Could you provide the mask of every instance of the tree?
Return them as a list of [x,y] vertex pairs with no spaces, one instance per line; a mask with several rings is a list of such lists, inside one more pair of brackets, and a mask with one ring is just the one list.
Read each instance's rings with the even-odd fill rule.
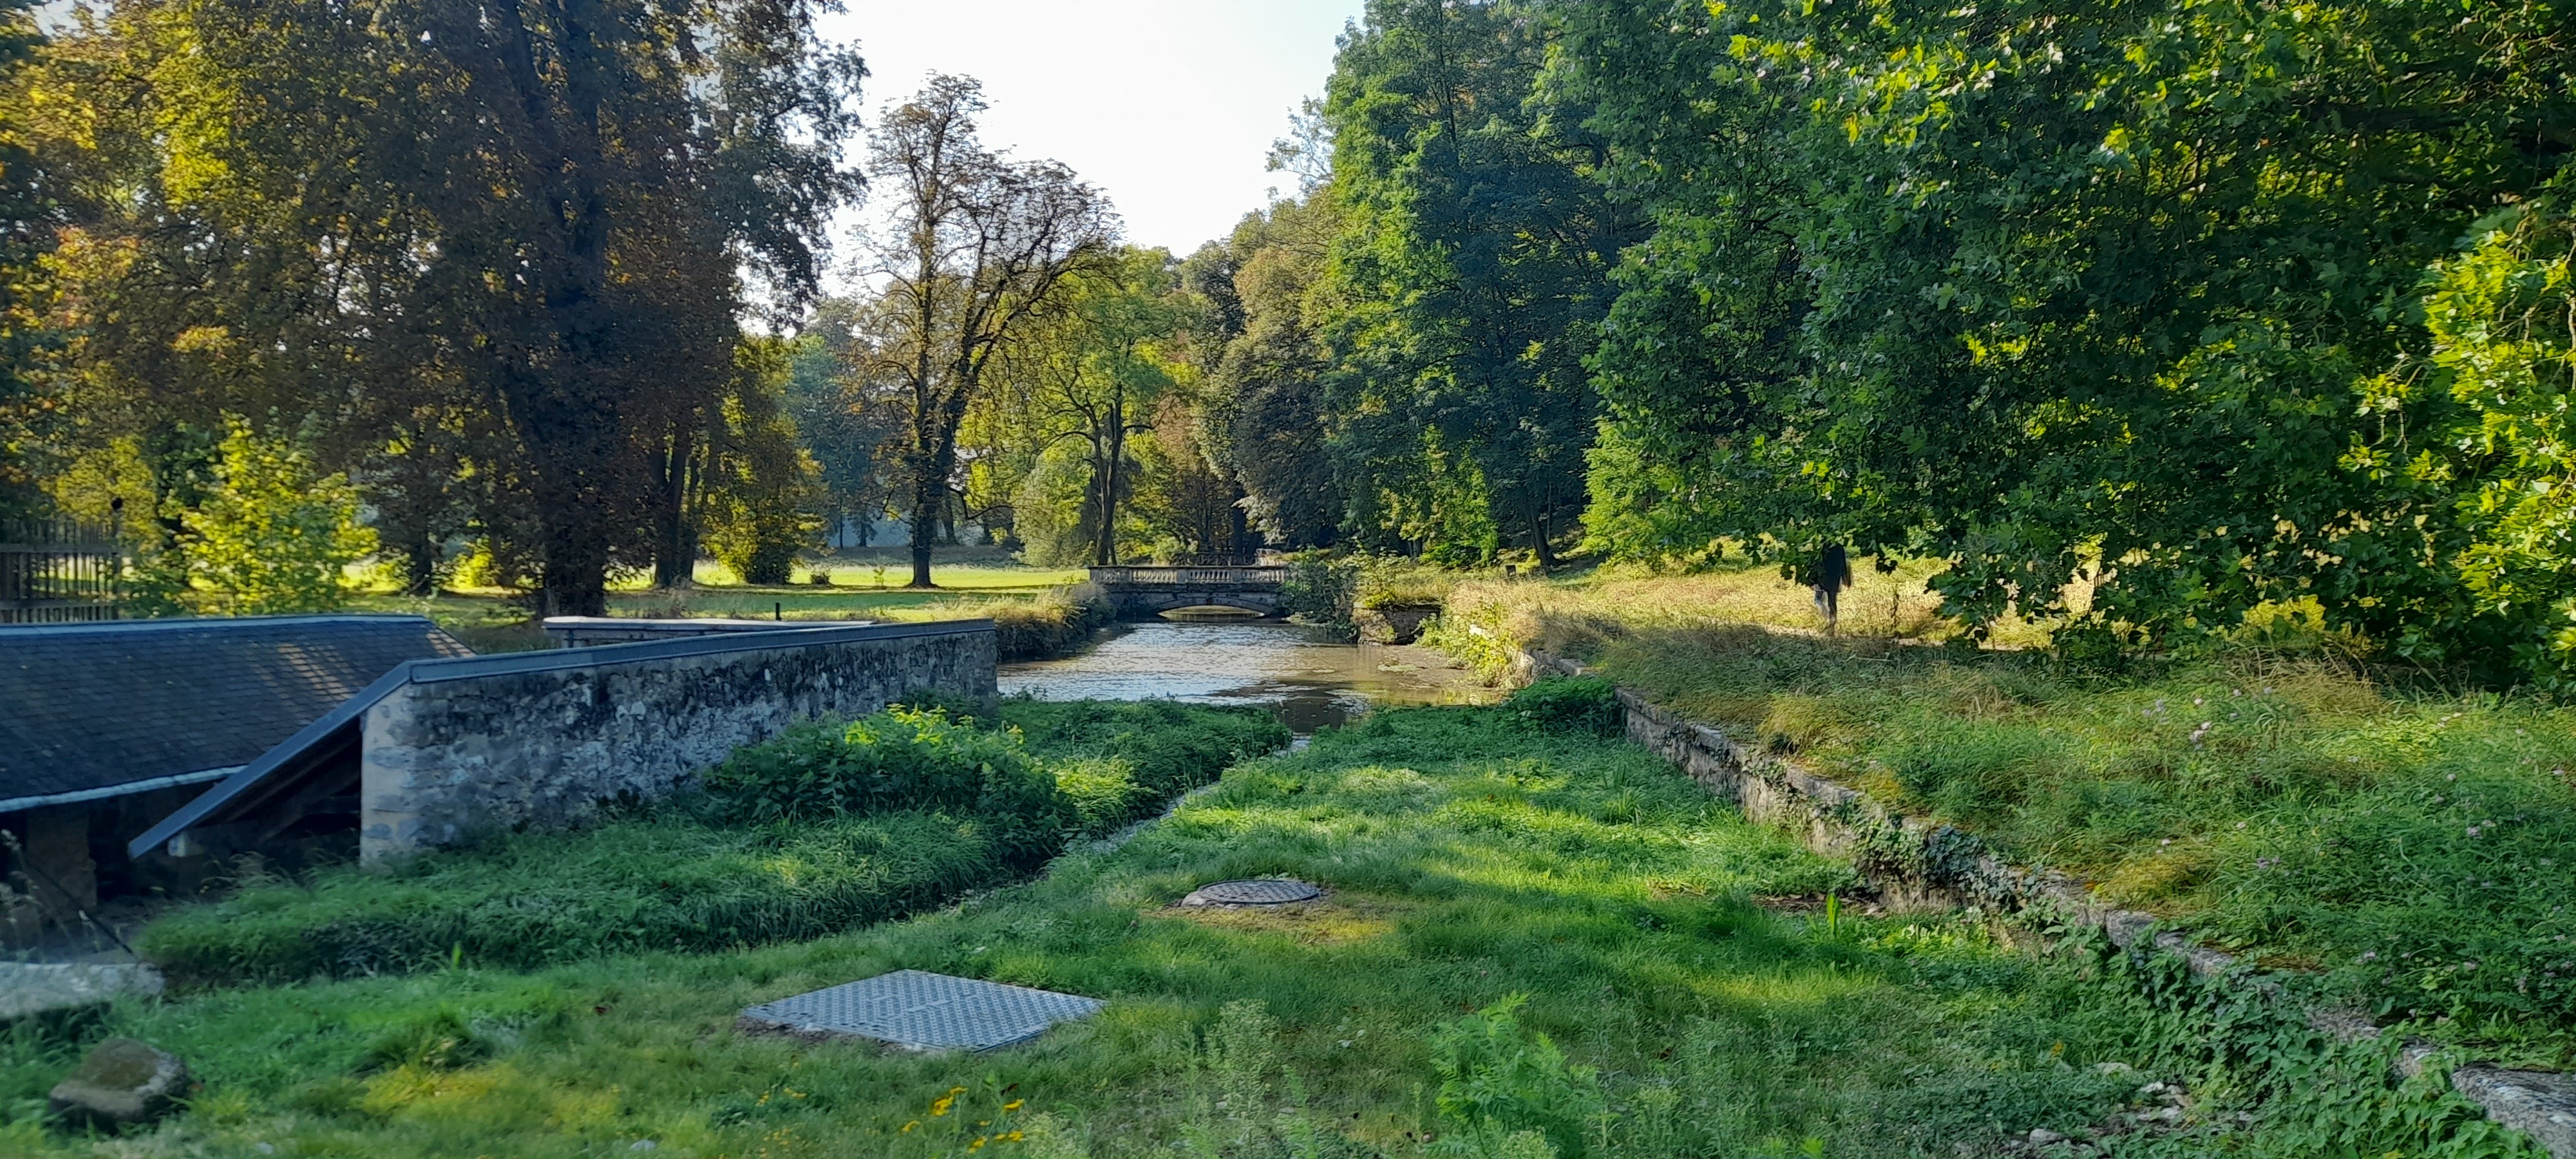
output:
[[287,439],[263,436],[245,420],[231,418],[215,464],[212,483],[202,501],[184,514],[186,575],[196,590],[184,594],[185,602],[231,616],[332,610],[346,601],[345,569],[376,550],[376,535],[356,522],[360,498],[343,475],[317,473],[308,451]]
[[917,97],[888,111],[876,134],[869,172],[892,202],[886,235],[877,241],[875,274],[886,280],[870,368],[892,385],[902,421],[893,456],[909,502],[913,588],[930,588],[934,541],[957,474],[959,428],[1008,342],[1056,307],[1068,277],[1103,260],[1115,236],[1115,222],[1105,199],[1061,165],[1047,161],[1019,163],[986,149],[976,140],[974,116],[986,107],[976,81],[935,74]]
[[[42,259],[51,249],[56,215],[48,182],[17,118],[0,113],[0,519],[36,508],[39,497],[30,457],[54,410],[38,375],[37,358],[54,345],[54,337],[42,324]],[[34,0],[0,0],[0,101],[13,109],[24,107],[24,91],[15,78],[43,41],[30,12]]]
[[1088,543],[1088,563],[1103,567],[1118,562],[1119,510],[1134,490],[1137,463],[1131,440],[1153,431],[1158,399],[1175,387],[1174,366],[1159,350],[1179,333],[1184,318],[1169,297],[1175,285],[1167,252],[1127,248],[1068,280],[1061,309],[1032,328],[1005,363],[1019,424],[1033,428],[1042,444],[1072,441],[1081,446],[1084,484],[1076,522]]
[[2549,5],[2441,5],[2365,0],[2287,7],[2176,0],[2067,6],[1585,3],[1562,4],[1556,92],[1592,102],[1613,188],[1651,213],[1657,233],[1627,264],[1598,368],[1612,420],[1592,483],[1619,508],[1594,517],[1644,555],[1703,555],[1724,541],[1787,554],[1830,540],[1948,560],[1935,584],[1973,630],[2011,613],[2069,619],[2073,640],[2132,646],[2231,625],[2263,601],[2319,600],[2333,618],[2431,661],[2478,638],[2450,553],[2452,503],[2405,476],[2451,403],[2440,391],[2391,396],[2368,385],[2393,367],[2421,365],[2425,333],[2407,322],[2425,270],[2473,220],[2539,189],[2570,151],[2564,14]]
[[693,503],[713,556],[749,584],[788,584],[796,555],[813,544],[822,522],[813,513],[815,465],[804,453],[784,403],[791,356],[785,342],[774,339],[747,340],[737,349],[733,382],[720,407],[721,423],[710,430],[703,463],[691,473],[703,483]]
[[822,301],[792,349],[785,401],[802,446],[816,464],[821,506],[835,531],[847,523],[857,523],[860,546],[866,546],[876,520],[890,508],[893,497],[884,460],[885,445],[893,434],[885,409],[868,405],[864,384],[856,377],[865,361],[859,302],[847,298]]
[[[2425,393],[2446,394],[2453,408],[2439,437],[2425,441],[2439,452],[2408,461],[2373,464],[2454,501],[2458,538],[2446,542],[2481,625],[2493,630],[2487,643],[2548,692],[2563,695],[2576,688],[2576,524],[2576,328],[2576,221],[2555,189],[2551,195],[2505,208],[2476,224],[2459,253],[2433,269],[2423,311],[2432,341],[2427,367],[2405,367],[2378,380],[2373,409],[2423,411]],[[2459,632],[2464,625],[2418,624],[2414,629]]]
[[1613,294],[1606,275],[1622,248],[1642,235],[1640,218],[1614,205],[1594,178],[1608,145],[1586,127],[1589,106],[1572,98],[1541,101],[1535,87],[1550,46],[1545,10],[1529,3],[1378,0],[1339,54],[1324,112],[1334,127],[1333,188],[1344,222],[1330,264],[1331,320],[1323,332],[1338,365],[1327,381],[1338,426],[1334,440],[1353,480],[1353,530],[1467,561],[1489,555],[1497,534],[1529,548],[1543,566],[1554,564],[1556,540],[1576,527],[1596,406],[1586,362]]
[[[608,570],[671,555],[690,462],[729,380],[747,269],[791,309],[812,293],[825,219],[858,185],[838,163],[860,65],[816,39],[810,0],[735,0],[678,6],[658,0],[438,0],[420,4],[126,0],[82,20],[38,71],[43,142],[73,175],[61,294],[77,389],[71,403],[99,434],[146,436],[232,411],[310,415],[324,423],[316,445],[329,461],[355,465],[418,449],[467,463],[477,524],[537,556],[542,605],[560,613],[600,611]],[[405,480],[399,508],[424,515],[407,551],[419,551],[447,503],[425,491],[442,471],[369,470],[369,479]],[[471,438],[437,438],[459,413],[491,420]]]
[[1282,201],[1244,218],[1219,254],[1208,255],[1199,284],[1209,299],[1222,345],[1208,385],[1206,443],[1245,493],[1242,503],[1252,523],[1283,547],[1314,547],[1338,542],[1346,508],[1344,483],[1329,452],[1322,379],[1329,363],[1309,311],[1309,295],[1321,277],[1339,219],[1328,196],[1301,201]]

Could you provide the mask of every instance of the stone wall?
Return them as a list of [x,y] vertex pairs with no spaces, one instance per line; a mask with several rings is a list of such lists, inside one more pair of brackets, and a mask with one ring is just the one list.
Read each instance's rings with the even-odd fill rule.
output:
[[364,711],[359,848],[364,859],[458,841],[487,829],[574,824],[590,819],[609,800],[657,798],[745,744],[769,738],[800,718],[864,715],[911,691],[925,689],[990,701],[996,694],[995,635],[989,620],[754,633],[416,664],[410,681]]

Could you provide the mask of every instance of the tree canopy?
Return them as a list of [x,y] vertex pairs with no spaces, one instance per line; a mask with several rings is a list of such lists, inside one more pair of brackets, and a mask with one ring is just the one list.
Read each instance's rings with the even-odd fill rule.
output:
[[[2576,669],[2567,487],[2573,46],[2555,0],[2026,0],[1968,7],[1901,0],[1373,0],[1272,155],[1295,185],[1186,258],[1120,246],[1107,197],[1057,162],[1019,160],[979,143],[980,85],[945,75],[885,109],[856,165],[858,59],[814,33],[817,0],[436,0],[420,4],[119,0],[43,40],[18,4],[0,28],[0,507],[86,512],[122,497],[152,550],[184,563],[229,441],[246,428],[360,490],[385,558],[428,591],[465,537],[559,611],[595,610],[615,570],[685,584],[702,550],[772,580],[827,527],[905,519],[921,585],[937,544],[975,535],[1050,562],[1239,557],[1258,547],[1401,553],[1452,566],[1587,557],[1686,569],[1736,555],[1806,570],[1829,549],[1940,564],[1932,584],[1974,635],[2013,615],[2047,624],[2070,653],[2160,647],[2295,607],[2392,658],[2561,688]],[[867,182],[884,216],[851,296],[819,302],[825,225]]]

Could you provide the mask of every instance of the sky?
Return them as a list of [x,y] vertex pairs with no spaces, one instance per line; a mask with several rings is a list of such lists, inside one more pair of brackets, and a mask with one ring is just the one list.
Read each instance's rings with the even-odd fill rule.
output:
[[1303,97],[1321,95],[1344,23],[1361,15],[1360,0],[847,0],[845,11],[827,18],[823,29],[833,40],[855,41],[871,72],[863,93],[872,124],[877,110],[916,91],[931,70],[966,75],[982,81],[991,107],[980,120],[982,139],[1024,158],[1054,158],[1107,192],[1123,218],[1128,241],[1184,254],[1228,232],[1245,213],[1267,204],[1269,189],[1294,192],[1295,178],[1263,168],[1271,142],[1289,131],[1289,117]]

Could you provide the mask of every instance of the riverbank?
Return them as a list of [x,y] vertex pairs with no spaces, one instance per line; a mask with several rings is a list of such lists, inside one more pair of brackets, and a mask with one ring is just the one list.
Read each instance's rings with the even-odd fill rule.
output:
[[2157,913],[2210,946],[2323,977],[2338,995],[2436,1040],[2472,1046],[2506,1064],[2565,1069],[2576,1060],[2576,879],[2564,870],[2576,853],[2576,712],[2529,701],[2398,684],[2336,659],[2330,640],[2286,623],[2265,639],[2190,658],[2161,658],[2115,673],[2065,667],[2032,650],[1967,650],[1906,642],[1940,633],[1922,602],[1909,618],[1904,590],[1854,593],[1847,610],[1884,598],[1878,622],[1853,613],[1836,639],[1814,633],[1803,590],[1758,572],[1698,577],[1590,576],[1568,582],[1461,585],[1439,640],[1490,667],[1508,647],[1535,647],[1579,659],[1682,716],[1713,723],[1904,810],[1973,831],[2015,862],[2075,874],[2105,903]]
[[[2190,986],[2113,956],[2079,968],[1997,946],[1972,922],[1874,915],[1840,900],[1851,872],[1735,815],[1642,749],[1582,732],[1590,711],[1538,705],[1388,711],[1293,754],[1247,762],[1118,849],[1061,857],[1047,876],[935,914],[793,945],[698,954],[650,953],[534,970],[476,968],[224,990],[164,1003],[126,1002],[81,1034],[134,1033],[185,1055],[206,1085],[183,1116],[144,1136],[97,1144],[19,1120],[0,1141],[26,1155],[561,1155],[640,1150],[687,1156],[957,1155],[982,1138],[991,1154],[1104,1159],[1145,1155],[1584,1156],[2318,1153],[2304,1138],[2371,1155],[2525,1156],[2431,1084],[2389,1085],[2382,1059],[2275,1043],[2250,1065],[2189,1004]],[[746,1034],[733,1021],[743,1005],[908,967],[1106,997],[1101,1016],[990,1056],[915,1055]],[[1293,911],[1180,910],[1172,902],[1211,881],[1276,874],[1319,883],[1326,898]],[[23,1027],[0,1047],[0,1100],[28,1100],[70,1060],[68,1044]]]

